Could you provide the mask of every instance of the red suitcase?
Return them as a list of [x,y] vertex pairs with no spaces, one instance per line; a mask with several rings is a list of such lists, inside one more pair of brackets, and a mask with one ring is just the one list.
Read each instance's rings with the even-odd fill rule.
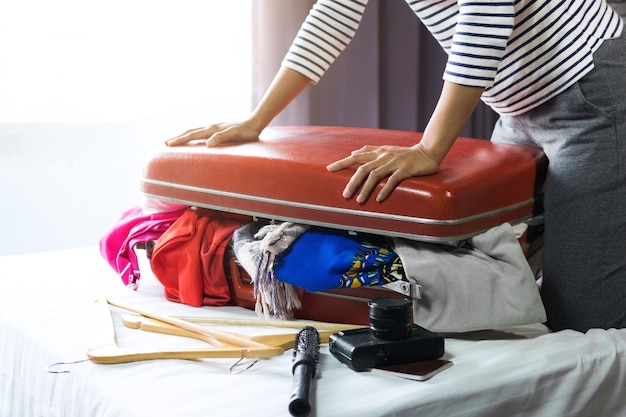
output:
[[[454,243],[506,222],[517,223],[528,220],[541,213],[541,199],[547,160],[541,149],[512,145],[496,144],[486,140],[459,138],[435,175],[404,180],[388,199],[380,203],[371,198],[363,204],[342,197],[341,193],[355,169],[348,169],[334,173],[326,170],[326,165],[365,145],[413,145],[420,140],[421,133],[379,129],[336,127],[272,127],[265,130],[257,142],[208,148],[202,144],[159,149],[146,164],[140,186],[142,193],[153,198],[264,218],[379,234],[431,242]],[[302,318],[329,321],[346,320],[345,311],[359,310],[352,322],[367,324],[367,303],[347,304],[346,297],[362,296],[352,289],[329,292],[338,299],[336,303],[324,303],[324,308],[318,308],[317,294],[301,293],[303,309],[295,313]],[[233,276],[233,298],[237,304],[251,308],[254,303],[251,285],[236,264],[227,265]],[[397,288],[400,295],[415,295],[415,289]],[[366,289],[365,298],[371,298],[373,289]],[[342,311],[339,316],[330,306]]]

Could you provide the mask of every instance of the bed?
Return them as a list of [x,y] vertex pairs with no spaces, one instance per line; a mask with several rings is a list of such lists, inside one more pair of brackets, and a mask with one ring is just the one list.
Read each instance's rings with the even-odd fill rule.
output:
[[[247,362],[235,365],[235,360],[227,358],[190,360],[168,359],[105,365],[86,360],[86,349],[99,334],[92,312],[94,301],[104,293],[133,305],[170,315],[255,318],[255,312],[238,307],[193,307],[165,301],[163,288],[144,265],[141,286],[137,292],[126,289],[100,255],[97,246],[70,250],[0,257],[0,416],[5,417],[28,416],[56,417],[87,416],[174,416],[178,417],[218,415],[237,416],[289,416],[287,408],[292,385],[292,351],[259,361],[246,370]],[[551,332],[538,324],[514,328],[446,335],[446,357],[454,365],[426,381],[414,381],[390,376],[356,372],[343,365],[330,354],[326,345],[322,346],[318,374],[314,380],[311,395],[313,416],[547,416],[626,416],[626,330],[592,330],[585,334],[572,331]],[[127,328],[120,318],[128,311],[110,306],[117,343],[120,347],[196,347],[205,344],[201,341]],[[216,325],[216,327],[247,335],[278,332],[275,328]]]

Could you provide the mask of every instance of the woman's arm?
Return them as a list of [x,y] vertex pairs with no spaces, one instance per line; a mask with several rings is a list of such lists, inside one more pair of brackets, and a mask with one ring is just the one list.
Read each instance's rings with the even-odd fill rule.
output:
[[472,114],[479,102],[484,89],[480,87],[472,87],[444,81],[444,83],[440,97],[422,138],[420,142],[440,164],[443,159],[455,141]]
[[240,122],[232,123],[218,123],[210,126],[193,129],[165,142],[169,145],[181,145],[193,140],[205,139],[208,146],[228,142],[257,140],[260,133],[282,110],[312,82],[317,82],[351,41],[359,26],[369,0],[318,0],[313,6],[299,31],[282,63],[281,68],[261,101],[248,119]]

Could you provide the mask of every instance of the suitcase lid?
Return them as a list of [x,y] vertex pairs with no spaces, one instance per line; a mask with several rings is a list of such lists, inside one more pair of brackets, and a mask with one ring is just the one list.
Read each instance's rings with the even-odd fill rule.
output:
[[421,133],[383,129],[303,126],[299,127],[271,127],[264,130],[258,141],[207,148],[202,142],[179,147],[163,147],[150,156],[140,183],[141,191],[149,197],[253,216],[428,241],[452,243],[506,222],[517,223],[536,216],[542,192],[547,160],[541,149],[516,145],[498,144],[478,139],[458,138],[436,174],[405,179],[384,202],[378,202],[371,196],[363,205],[340,194],[357,167],[335,172],[326,171],[326,165],[346,156],[365,145],[396,145],[411,146],[420,141]]

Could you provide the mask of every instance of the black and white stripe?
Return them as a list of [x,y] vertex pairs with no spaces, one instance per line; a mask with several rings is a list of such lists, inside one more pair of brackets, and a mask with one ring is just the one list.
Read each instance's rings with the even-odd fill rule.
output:
[[[516,115],[532,109],[570,86],[593,68],[592,54],[605,39],[619,36],[623,28],[623,20],[602,0],[512,0],[508,1],[486,0],[406,0],[407,4],[422,21],[449,56],[443,76],[445,80],[465,85],[486,87],[482,100],[500,114]],[[314,82],[318,81],[355,35],[367,4],[368,0],[318,0],[309,14],[283,62],[287,66],[306,75]]]
[[302,26],[293,43],[283,63],[317,82],[332,63],[351,41],[359,25],[367,4],[367,0],[362,1],[356,0],[326,0],[317,2],[313,7]]

